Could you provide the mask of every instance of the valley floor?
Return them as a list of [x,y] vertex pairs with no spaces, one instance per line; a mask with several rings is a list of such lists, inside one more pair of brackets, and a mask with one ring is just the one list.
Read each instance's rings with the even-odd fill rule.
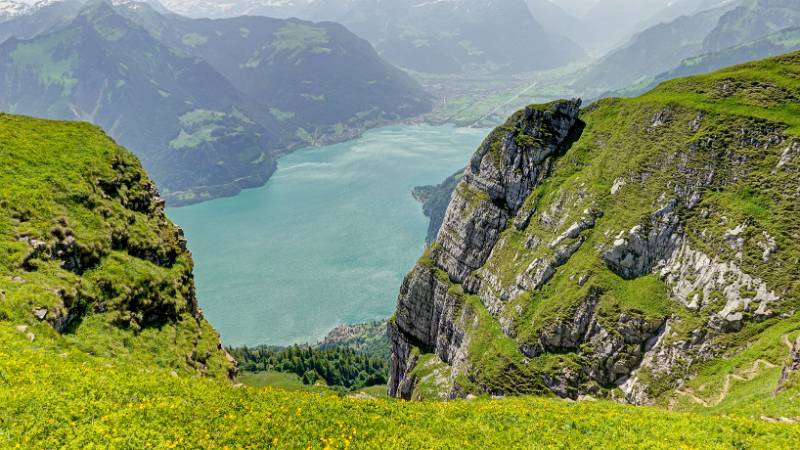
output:
[[486,127],[500,125],[509,115],[530,104],[543,103],[562,98],[569,98],[577,95],[570,84],[583,65],[575,64],[560,69],[516,75],[478,74],[446,75],[437,75],[414,73],[416,79],[434,99],[434,110],[418,119],[434,125],[441,124],[452,124],[462,127]]

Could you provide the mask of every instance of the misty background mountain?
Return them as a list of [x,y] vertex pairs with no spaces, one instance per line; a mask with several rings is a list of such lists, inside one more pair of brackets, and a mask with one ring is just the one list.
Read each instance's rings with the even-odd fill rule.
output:
[[[691,3],[699,12],[681,15],[673,20],[657,24],[638,33],[622,46],[612,51],[597,62],[589,66],[573,85],[576,90],[596,96],[608,91],[622,90],[632,85],[639,86],[634,92],[640,91],[642,87],[650,86],[657,77],[663,81],[671,71],[681,66],[691,65],[694,58],[705,55],[708,60],[718,59],[744,63],[747,59],[728,58],[711,55],[730,52],[733,48],[755,43],[781,31],[800,26],[800,3],[795,0],[737,0],[733,1],[715,2],[698,1]],[[756,59],[771,56],[796,48],[796,42],[784,40],[782,44],[774,46],[752,45],[749,58]],[[675,14],[673,8],[665,18]],[[722,67],[714,65],[710,70]],[[707,10],[701,8],[711,5]]]
[[198,17],[226,17],[244,15],[262,15],[274,17],[296,17],[317,21],[333,21],[341,23],[357,34],[369,40],[380,54],[392,63],[411,70],[433,73],[453,73],[478,70],[494,72],[521,72],[552,68],[581,59],[585,56],[583,51],[567,34],[547,32],[531,13],[524,0],[466,0],[442,2],[433,2],[417,0],[397,0],[389,3],[376,0],[243,0],[221,3],[210,1],[166,0],[164,6],[181,14]]
[[196,0],[32,1],[0,0],[0,109],[6,112],[94,122],[137,153],[172,206],[237,194],[241,189],[263,185],[275,170],[277,157],[294,149],[349,140],[370,128],[403,120],[492,125],[524,104],[571,96],[593,99],[609,95],[634,95],[674,77],[700,73],[797,49],[800,6],[795,0],[459,0],[445,2],[354,0],[234,0],[227,2]]
[[[576,58],[570,42],[578,43],[582,49],[598,55],[623,42],[638,31],[655,24],[704,9],[726,0],[539,0],[444,1],[404,0],[384,2],[376,0],[237,0],[222,2],[207,0],[162,0],[166,7],[180,14],[199,17],[227,17],[241,15],[264,15],[274,17],[297,17],[312,20],[327,20],[341,22],[357,33],[368,39],[381,51],[384,42],[389,46],[396,39],[420,49],[431,47],[441,48],[447,44],[424,42],[434,37],[460,45],[466,38],[471,45],[482,45],[474,38],[497,38],[507,34],[516,25],[528,30],[529,37],[517,41],[517,46],[530,45],[534,38],[547,41],[567,59]],[[470,33],[476,27],[482,27],[482,35]],[[528,6],[529,14],[522,11],[522,5]],[[454,30],[460,33],[455,36],[448,34]],[[541,43],[531,48],[542,49]],[[538,24],[531,27],[531,20]],[[541,27],[545,33],[535,29]]]
[[[234,194],[243,188],[262,185],[275,170],[277,155],[299,147],[350,139],[364,129],[418,115],[430,109],[429,97],[412,78],[381,59],[369,44],[337,24],[253,17],[212,21],[195,20],[157,11],[145,3],[123,2],[93,2],[85,6],[72,2],[38,4],[33,10],[0,24],[0,30],[12,36],[0,46],[0,107],[5,112],[61,119],[78,119],[96,123],[138,154],[170,203],[183,204]],[[20,22],[50,23],[49,29],[16,37]]]

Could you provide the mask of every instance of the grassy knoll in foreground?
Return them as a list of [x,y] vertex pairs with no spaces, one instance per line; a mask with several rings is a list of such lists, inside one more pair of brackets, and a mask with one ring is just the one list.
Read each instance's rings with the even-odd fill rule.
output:
[[77,350],[65,351],[28,338],[13,327],[1,324],[0,339],[5,344],[0,352],[0,448],[49,448],[347,448],[427,448],[448,449],[481,448],[790,448],[800,440],[800,427],[734,416],[714,417],[627,406],[606,402],[573,402],[540,398],[408,403],[395,400],[362,400],[328,394],[295,392],[273,389],[235,388],[225,381],[177,375],[166,369],[138,365],[128,361],[89,356]]

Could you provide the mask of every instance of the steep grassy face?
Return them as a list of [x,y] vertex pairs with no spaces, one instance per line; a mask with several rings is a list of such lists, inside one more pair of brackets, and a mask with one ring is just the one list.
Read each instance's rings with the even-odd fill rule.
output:
[[[800,292],[798,212],[800,193],[800,123],[797,99],[800,94],[800,53],[795,53],[702,76],[671,81],[636,99],[606,99],[583,110],[571,120],[579,138],[564,151],[549,151],[558,121],[558,106],[530,107],[486,138],[456,190],[436,242],[404,281],[396,316],[389,329],[393,345],[392,381],[395,394],[406,397],[462,396],[468,393],[514,394],[550,391],[567,398],[591,395],[684,408],[734,408],[748,398],[763,397],[760,407],[780,416],[777,406],[797,396],[794,347]],[[418,376],[422,362],[435,369],[435,375]],[[545,111],[544,121],[537,119],[536,109]],[[749,346],[758,341],[759,352]]]
[[36,345],[165,367],[174,371],[224,377],[230,374],[233,367],[221,349],[218,335],[204,319],[195,298],[191,258],[181,231],[164,216],[164,204],[137,159],[95,127],[82,123],[54,122],[0,114],[0,302],[0,321],[5,329],[13,329]]

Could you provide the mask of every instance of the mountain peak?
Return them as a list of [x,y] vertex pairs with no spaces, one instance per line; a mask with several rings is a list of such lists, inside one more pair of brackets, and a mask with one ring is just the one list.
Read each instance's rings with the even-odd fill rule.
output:
[[123,39],[132,31],[136,31],[146,42],[150,42],[153,46],[158,47],[157,41],[150,36],[145,30],[121,14],[114,5],[112,0],[98,0],[87,3],[73,21],[72,26],[80,29],[83,31],[92,30],[103,40],[109,42],[117,42]]
[[31,8],[30,6],[24,3],[19,2],[12,0],[0,0],[0,19],[8,18],[26,14]]
[[17,0],[0,0],[0,22],[4,22],[16,18],[26,16],[30,16],[46,8],[63,3],[76,3],[80,0],[39,0],[35,2],[24,2]]
[[157,0],[111,0],[113,6],[118,7],[123,7],[135,10],[150,9],[162,14],[169,14],[170,12],[162,3]]
[[115,13],[114,3],[120,0],[90,0],[84,4],[84,6],[81,11],[80,15],[90,15],[98,13],[112,14]]

